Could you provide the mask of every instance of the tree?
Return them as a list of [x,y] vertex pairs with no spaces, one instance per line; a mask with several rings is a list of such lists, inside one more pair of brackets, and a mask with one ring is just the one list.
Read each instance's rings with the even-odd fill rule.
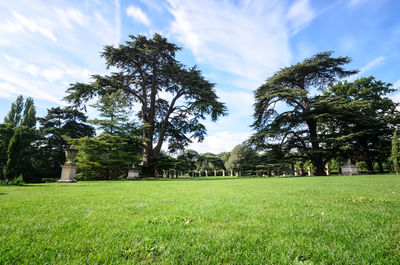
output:
[[75,83],[67,91],[68,95],[66,100],[78,106],[97,96],[101,98],[115,92],[122,93],[124,101],[130,106],[138,103],[142,110],[138,113],[143,125],[143,138],[147,139],[144,145],[143,154],[143,176],[155,176],[154,162],[161,150],[162,145],[165,141],[169,141],[169,151],[174,152],[184,148],[194,139],[203,140],[206,131],[205,126],[199,122],[209,114],[214,122],[220,116],[226,114],[226,106],[219,101],[214,89],[214,84],[207,81],[196,67],[189,68],[178,62],[175,58],[176,53],[180,48],[156,33],[151,40],[143,36],[130,36],[130,41],[117,47],[109,46],[105,47],[102,55],[106,60],[107,67],[118,70],[108,75],[103,76],[97,75],[93,76],[94,81],[89,84]]
[[[0,124],[0,178],[4,178],[3,174],[4,170],[4,166],[6,165],[8,158],[8,150],[10,141],[14,134],[15,128],[21,126],[26,126],[32,128],[34,128],[36,124],[35,109],[34,102],[32,98],[28,97],[24,105],[24,100],[21,94],[11,106],[11,108],[8,114],[4,120],[4,124]],[[29,158],[33,160],[33,157]]]
[[194,150],[189,150],[191,149],[183,151],[182,152],[179,156],[178,154],[177,160],[180,161],[183,166],[183,170],[187,172],[194,171],[196,168],[196,163],[199,157],[199,153]]
[[14,134],[9,143],[8,150],[8,157],[6,165],[4,166],[3,173],[7,181],[14,179],[22,175],[24,182],[37,182],[37,175],[36,168],[33,162],[33,158],[36,151],[32,143],[37,139],[37,135],[35,130],[31,128],[24,126],[19,126],[14,130]]
[[23,108],[24,104],[23,103],[23,96],[21,95],[16,99],[15,103],[12,103],[10,112],[8,114],[5,118],[4,121],[4,123],[9,124],[13,127],[17,127],[21,121]]
[[70,143],[74,144],[79,151],[77,156],[78,172],[78,176],[82,179],[96,179],[100,180],[115,179],[126,177],[126,174],[133,164],[139,165],[143,141],[140,135],[139,128],[132,122],[128,122],[126,108],[126,104],[120,100],[120,93],[111,93],[113,94],[103,96],[97,103],[93,105],[100,113],[100,117],[104,119],[96,119],[88,121],[96,126],[102,131],[100,135],[92,138],[85,137],[76,139],[69,139]]
[[[351,70],[345,70],[341,67],[352,60],[348,57],[339,57],[335,58],[331,57],[332,52],[323,52],[306,59],[301,63],[283,68],[271,77],[261,86],[256,90],[255,95],[256,100],[254,116],[255,120],[252,127],[257,131],[250,141],[260,149],[268,148],[268,142],[279,141],[281,144],[281,148],[285,149],[289,154],[291,149],[294,149],[312,161],[316,171],[316,175],[325,175],[324,168],[326,162],[330,160],[332,154],[323,143],[325,140],[325,135],[318,134],[318,128],[321,116],[320,110],[316,107],[315,102],[318,101],[318,96],[310,96],[313,89],[322,90],[331,85],[339,79],[357,73],[357,71]],[[287,110],[278,113],[276,106],[277,102],[282,102],[286,104]]]
[[140,160],[142,144],[142,140],[141,137],[133,135],[112,135],[108,133],[104,133],[92,138],[86,137],[75,139],[69,139],[70,143],[74,144],[79,151],[77,156],[78,174],[78,178],[86,180],[104,180],[117,179],[125,177],[132,164],[138,164]]
[[399,160],[398,139],[397,132],[398,131],[394,130],[393,135],[392,146],[392,150],[391,159],[393,164],[394,170],[397,173],[395,174],[399,174],[400,170],[399,167],[398,158]]
[[257,159],[257,154],[255,150],[243,144],[242,144],[235,146],[231,152],[230,153],[228,160],[225,164],[226,165],[228,170],[232,170],[239,171],[243,174],[245,175],[249,175],[253,174],[256,169]]
[[100,98],[99,101],[91,106],[95,108],[101,113],[98,115],[104,119],[96,119],[87,121],[93,124],[99,129],[103,132],[112,135],[116,135],[121,133],[125,133],[133,128],[136,129],[136,125],[129,122],[128,116],[129,112],[127,110],[128,105],[123,99],[123,95],[121,91],[117,91],[110,94],[105,95]]
[[395,91],[391,88],[391,84],[380,81],[371,76],[358,79],[353,82],[340,82],[324,91],[325,98],[320,101],[320,104],[327,106],[327,110],[332,118],[330,122],[338,136],[336,142],[342,145],[340,154],[359,161],[365,161],[368,173],[374,173],[373,163],[377,161],[383,174],[382,166],[383,161],[390,156],[393,127],[399,123],[399,113],[397,109],[398,104],[394,103],[387,95]]
[[47,109],[47,115],[38,119],[40,124],[39,131],[41,135],[41,142],[38,155],[42,157],[39,168],[42,170],[42,176],[49,178],[58,178],[61,173],[61,165],[65,162],[64,148],[69,144],[64,137],[68,137],[73,139],[85,137],[93,137],[95,132],[94,128],[86,123],[87,117],[81,112],[70,107],[61,108],[59,107]]
[[21,125],[26,126],[32,128],[36,126],[36,112],[33,99],[29,97],[28,97],[25,102],[24,109],[24,113],[23,118],[21,122]]
[[220,170],[224,169],[224,163],[222,159],[218,156],[214,154],[210,153],[206,153],[198,156],[198,158],[196,162],[197,166],[197,169],[200,171],[206,171],[207,169],[207,174],[211,173],[208,171],[213,170]]
[[3,179],[4,177],[3,173],[3,169],[6,164],[8,157],[7,153],[10,140],[12,137],[14,133],[13,127],[9,124],[0,124],[0,179]]
[[10,112],[8,114],[4,119],[4,123],[9,124],[13,127],[17,127],[21,125],[22,125],[33,128],[36,124],[36,113],[33,99],[29,97],[26,100],[24,105],[22,94],[16,99],[15,103],[12,103]]

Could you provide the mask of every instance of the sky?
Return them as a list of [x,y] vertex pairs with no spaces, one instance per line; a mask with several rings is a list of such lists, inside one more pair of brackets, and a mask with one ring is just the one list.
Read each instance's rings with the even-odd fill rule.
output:
[[[380,80],[392,83],[395,90],[400,89],[400,19],[398,15],[400,1],[396,0],[204,0],[49,0],[0,0],[0,123],[6,115],[18,95],[34,98],[38,116],[44,116],[48,108],[68,105],[63,99],[70,84],[77,82],[90,82],[90,75],[107,73],[104,61],[99,55],[105,45],[116,45],[127,40],[129,35],[144,35],[151,37],[155,33],[159,33],[182,48],[176,57],[183,63],[189,66],[197,65],[207,80],[215,84],[215,90],[220,99],[228,107],[229,115],[221,118],[216,122],[204,121],[209,133],[202,143],[194,143],[188,147],[202,153],[208,152],[217,153],[231,151],[235,145],[240,144],[252,134],[251,127],[254,101],[253,92],[279,69],[299,62],[319,52],[334,51],[333,56],[350,56],[353,60],[346,68],[360,70],[358,75],[351,77],[350,81],[360,77],[373,75]],[[400,103],[400,95],[397,91],[389,96]],[[87,114],[93,119],[96,114],[90,109]]]

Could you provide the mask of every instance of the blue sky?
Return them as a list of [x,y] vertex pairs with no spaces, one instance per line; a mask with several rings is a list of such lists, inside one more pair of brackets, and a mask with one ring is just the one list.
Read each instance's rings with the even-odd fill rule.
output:
[[[104,62],[99,55],[104,45],[122,43],[131,34],[143,34],[151,37],[156,31],[183,48],[177,57],[187,65],[198,65],[207,79],[216,84],[216,92],[229,108],[229,116],[221,118],[217,123],[207,122],[208,135],[203,143],[196,143],[189,147],[201,152],[215,152],[229,151],[251,134],[253,91],[275,72],[281,68],[295,63],[318,52],[332,50],[335,56],[350,56],[354,61],[347,67],[361,70],[357,77],[373,75],[378,79],[392,83],[395,89],[400,88],[400,21],[399,16],[400,0],[293,0],[289,1],[245,0],[204,0],[200,1],[158,0],[59,0],[51,1],[39,0],[31,1],[14,0],[0,2],[0,120],[6,115],[12,103],[20,94],[34,98],[39,116],[45,115],[47,108],[66,104],[62,99],[70,83],[79,82],[88,82],[92,73],[106,73]],[[400,102],[400,94],[390,95],[396,102]],[[95,116],[94,111],[89,111],[89,116]]]

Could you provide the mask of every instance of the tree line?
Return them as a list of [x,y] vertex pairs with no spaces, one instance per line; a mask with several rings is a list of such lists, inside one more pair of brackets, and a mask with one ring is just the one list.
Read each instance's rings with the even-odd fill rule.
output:
[[[65,99],[71,106],[51,108],[44,117],[37,118],[33,99],[18,97],[0,127],[0,177],[6,181],[21,177],[26,182],[36,182],[59,177],[64,158],[64,148],[73,143],[79,150],[77,160],[80,179],[112,179],[125,177],[132,164],[141,167],[143,177],[151,177],[181,173],[191,176],[208,175],[267,175],[292,174],[305,175],[307,170],[318,176],[340,171],[340,166],[349,159],[367,173],[394,171],[398,172],[398,146],[396,130],[399,120],[398,105],[387,96],[394,91],[391,84],[367,76],[348,82],[357,71],[343,68],[352,60],[348,57],[333,57],[333,52],[321,52],[294,65],[283,68],[270,77],[255,91],[254,120],[252,126],[255,133],[246,141],[229,152],[218,154],[200,154],[186,148],[193,140],[202,141],[207,133],[202,121],[208,117],[214,121],[227,114],[226,105],[218,100],[213,84],[205,79],[198,68],[185,66],[176,59],[176,53],[181,49],[156,33],[152,38],[131,35],[129,40],[118,46],[106,46],[102,54],[111,73],[104,75],[93,75],[91,84],[75,83],[68,88]],[[89,103],[100,113],[98,118],[90,120],[84,113]],[[168,154],[162,151],[162,145],[168,143]],[[140,110],[133,113],[133,106],[138,106]]]

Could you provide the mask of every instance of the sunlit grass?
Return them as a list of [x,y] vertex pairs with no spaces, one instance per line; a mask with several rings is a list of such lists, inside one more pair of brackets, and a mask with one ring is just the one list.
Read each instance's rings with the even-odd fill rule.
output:
[[81,182],[70,184],[51,183],[16,187],[0,187],[0,264],[28,263],[33,264],[55,263],[62,264],[158,263],[171,264],[368,264],[400,264],[400,176],[390,175],[368,176],[304,177],[298,178],[203,178],[176,180]]

